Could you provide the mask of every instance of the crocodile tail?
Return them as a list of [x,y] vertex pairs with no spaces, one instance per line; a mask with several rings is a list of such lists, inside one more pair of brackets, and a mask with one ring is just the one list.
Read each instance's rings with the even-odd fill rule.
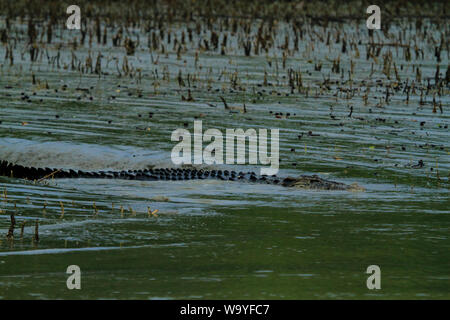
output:
[[33,180],[43,178],[47,175],[51,174],[55,170],[50,168],[43,168],[27,167],[20,165],[11,163],[7,161],[3,160],[4,161],[0,161],[0,176],[4,176],[18,178]]

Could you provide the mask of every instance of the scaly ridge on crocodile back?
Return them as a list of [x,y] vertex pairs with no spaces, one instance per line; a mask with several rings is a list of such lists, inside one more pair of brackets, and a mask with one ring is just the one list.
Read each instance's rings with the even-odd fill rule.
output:
[[364,188],[355,183],[350,185],[338,182],[323,179],[316,175],[310,176],[304,175],[297,177],[292,177],[280,178],[275,175],[271,176],[259,176],[252,172],[240,172],[224,170],[203,170],[180,168],[165,168],[138,170],[108,171],[84,171],[80,170],[26,167],[21,165],[13,164],[7,161],[0,161],[0,175],[10,177],[32,180],[39,180],[49,178],[102,178],[153,181],[169,181],[204,179],[216,179],[230,181],[239,181],[280,185],[286,187],[316,190],[364,191]]

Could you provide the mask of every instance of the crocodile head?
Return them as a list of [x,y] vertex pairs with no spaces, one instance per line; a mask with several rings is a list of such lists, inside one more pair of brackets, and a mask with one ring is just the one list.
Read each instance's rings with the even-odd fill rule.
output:
[[356,191],[364,191],[365,189],[356,183],[349,185],[343,183],[331,181],[323,179],[316,175],[309,176],[304,175],[297,177],[288,177],[282,180],[282,186],[302,189],[317,190],[333,190]]
[[365,188],[361,186],[357,183],[355,182],[348,186],[347,190],[349,191],[358,192],[364,192],[365,190]]

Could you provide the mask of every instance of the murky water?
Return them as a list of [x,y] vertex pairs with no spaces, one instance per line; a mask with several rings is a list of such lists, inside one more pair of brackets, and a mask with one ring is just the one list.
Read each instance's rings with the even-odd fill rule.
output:
[[[300,46],[300,53],[287,59],[287,66],[282,70],[281,53],[273,50],[266,56],[245,57],[234,51],[225,56],[200,52],[197,68],[194,54],[187,53],[178,61],[176,53],[160,54],[156,65],[146,49],[128,57],[129,64],[142,70],[142,79],[118,77],[114,56],[122,67],[123,48],[103,47],[103,76],[80,74],[63,67],[70,64],[70,50],[62,50],[61,68],[50,65],[44,60],[31,64],[18,53],[14,67],[4,61],[0,70],[0,158],[25,165],[96,170],[172,167],[170,152],[175,143],[170,140],[171,132],[179,127],[193,131],[194,119],[202,119],[204,128],[216,128],[224,132],[228,128],[280,128],[280,176],[316,173],[330,179],[365,186],[365,193],[295,190],[277,186],[216,181],[151,182],[91,179],[62,179],[38,184],[0,176],[1,201],[0,228],[0,298],[127,298],[150,299],[199,298],[256,298],[279,299],[320,298],[449,298],[450,243],[448,238],[450,225],[449,178],[450,161],[448,93],[439,97],[445,112],[433,113],[430,95],[425,105],[419,105],[419,96],[411,96],[409,104],[397,95],[381,107],[376,105],[384,96],[384,88],[377,88],[375,80],[382,77],[378,65],[374,77],[368,77],[372,66],[365,59],[365,46],[359,45],[360,57],[355,57],[354,88],[363,80],[373,85],[367,107],[363,102],[364,89],[351,99],[333,96],[339,83],[327,95],[316,85],[331,68],[331,59],[338,55],[341,45],[327,47],[318,43],[312,51],[305,40]],[[303,82],[311,84],[309,94],[292,93],[285,76],[288,67],[303,70]],[[366,288],[366,268],[374,263],[382,269],[382,290],[371,291]],[[65,270],[71,264],[79,265],[82,271],[82,290],[67,290]],[[182,101],[181,95],[187,96],[187,88],[179,86],[176,80],[179,71],[199,75],[190,88],[194,101]],[[421,64],[423,77],[434,77],[435,65],[430,48]],[[401,79],[412,76],[412,66],[393,50]],[[247,113],[226,111],[218,96],[224,96],[229,104],[240,107],[246,102]],[[5,238],[13,211],[18,222],[13,243]],[[233,72],[238,72],[240,90],[229,85]],[[231,170],[259,170],[257,166],[234,165]],[[39,243],[32,242],[36,219],[39,223]],[[79,48],[76,53],[81,62],[88,54],[88,48]],[[32,72],[41,83],[48,82],[48,89],[30,82]],[[323,72],[315,71],[313,60],[324,60]],[[148,216],[148,207],[160,210],[155,216]],[[269,74],[269,84],[262,85],[265,71]],[[342,58],[341,65],[348,70],[350,62]],[[169,80],[163,80],[163,68],[171,75]],[[414,168],[420,159],[426,165],[421,168]],[[56,55],[56,48],[49,47],[50,55]],[[5,48],[0,47],[0,57],[5,56]],[[19,227],[26,221],[22,237]],[[99,48],[94,45],[92,49],[96,56]],[[21,98],[27,94],[31,102]]]

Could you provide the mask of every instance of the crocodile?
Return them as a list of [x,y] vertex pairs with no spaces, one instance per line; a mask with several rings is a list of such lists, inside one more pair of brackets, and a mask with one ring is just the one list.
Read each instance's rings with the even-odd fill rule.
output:
[[95,178],[118,179],[149,181],[177,181],[211,179],[215,179],[227,181],[237,181],[255,183],[260,183],[278,185],[285,187],[315,190],[332,190],[355,191],[364,191],[364,188],[355,183],[349,185],[339,182],[332,181],[324,179],[316,175],[301,175],[297,177],[289,177],[281,178],[275,175],[270,176],[262,175],[257,175],[253,172],[240,172],[224,170],[211,170],[180,168],[162,168],[138,170],[106,171],[86,171],[80,170],[28,167],[16,164],[4,160],[0,162],[0,176],[4,176],[29,180],[34,181],[41,181],[46,179],[59,178]]

